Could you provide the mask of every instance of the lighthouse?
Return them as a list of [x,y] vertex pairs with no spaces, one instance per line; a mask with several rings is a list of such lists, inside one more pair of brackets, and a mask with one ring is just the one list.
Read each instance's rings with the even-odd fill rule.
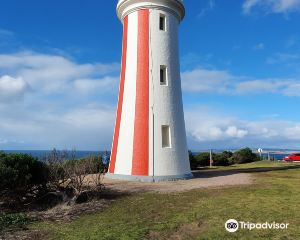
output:
[[108,178],[124,180],[152,182],[192,178],[188,155],[183,108],[180,73],[178,41],[178,27],[185,14],[185,8],[182,0],[119,0],[117,6],[117,14],[123,25],[123,38],[121,72],[115,127],[113,139],[110,163],[107,175]]

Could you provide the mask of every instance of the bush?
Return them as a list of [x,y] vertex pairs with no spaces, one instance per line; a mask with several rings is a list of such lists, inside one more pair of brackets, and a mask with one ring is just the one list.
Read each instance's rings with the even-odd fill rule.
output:
[[[103,174],[105,171],[105,167],[102,162],[101,156],[92,156],[77,160],[75,151],[58,151],[54,150],[44,158],[44,162],[39,161],[30,155],[26,154],[7,154],[0,151],[0,199],[9,207],[19,207],[30,204],[35,203],[39,204],[47,201],[51,195],[53,200],[61,199],[67,200],[70,199],[75,200],[86,191],[95,192],[100,193],[103,186]],[[48,201],[50,206],[52,201]]]
[[233,153],[229,151],[224,151],[224,152],[217,154],[214,155],[213,161],[213,165],[216,166],[228,166],[234,164],[231,160],[231,156],[232,158]]
[[[76,197],[78,197],[84,190],[84,186],[86,185],[90,185],[90,184],[97,188],[102,186],[102,173],[104,172],[104,168],[102,162],[100,154],[99,156],[92,156],[78,160],[72,160],[65,162],[63,168],[69,180],[68,185],[68,187],[72,188],[75,192]],[[86,179],[89,174],[92,180],[88,181]]]
[[30,155],[26,154],[7,154],[1,151],[0,156],[0,192],[2,196],[14,196],[17,198],[23,197],[35,187],[40,187],[45,188],[48,180],[48,171],[46,165]]
[[258,161],[260,160],[259,156],[258,156],[252,152],[253,151],[249,148],[244,148],[234,153],[232,157],[234,162],[238,164],[249,163],[253,162]]
[[[203,153],[198,153],[200,154],[196,155],[197,164],[200,166],[209,166],[210,164],[210,153],[208,152],[201,152]],[[215,155],[216,154],[213,154],[213,159]]]
[[227,159],[230,159],[233,155],[234,154],[230,151],[225,151],[220,154],[224,155]]
[[16,213],[14,214],[8,214],[0,215],[0,232],[4,231],[5,230],[16,228],[20,228],[23,227],[29,223],[30,221],[26,215],[22,213]]
[[191,151],[188,151],[189,155],[190,166],[192,170],[196,170],[198,166],[197,160],[194,155]]
[[213,157],[213,165],[216,166],[229,166],[230,164],[229,165],[229,160],[225,154],[222,153],[220,154],[215,155],[214,159]]
[[45,156],[44,160],[47,164],[50,173],[49,182],[49,188],[55,191],[62,190],[67,187],[72,187],[73,183],[78,181],[82,182],[82,178],[89,174],[101,174],[105,172],[105,167],[102,162],[102,158],[101,155],[95,156],[91,156],[80,159],[76,159],[76,151],[74,150],[70,151],[66,150],[61,151],[53,149],[49,154]]
[[45,157],[45,161],[49,169],[50,175],[48,187],[49,191],[56,192],[60,192],[65,193],[69,191],[68,198],[72,198],[69,203],[71,204],[75,202],[79,199],[86,195],[86,191],[100,192],[103,186],[102,184],[105,171],[105,167],[103,164],[101,155],[85,157],[86,158],[76,159],[76,154],[75,150],[69,151],[65,150],[61,151],[55,149]]
[[[215,154],[214,152],[212,155],[213,161],[213,165],[216,166],[229,166],[234,164],[237,163],[237,164],[248,163],[260,160],[259,156],[258,156],[252,152],[250,148],[245,148],[233,153],[230,151],[225,151],[221,153]],[[191,169],[195,170],[199,166],[205,167],[210,165],[210,153],[208,152],[204,152],[200,153],[195,156],[193,155],[191,151],[189,151],[189,157],[191,168]]]
[[76,165],[81,164],[86,165],[88,166],[87,173],[88,174],[95,174],[100,172],[103,173],[104,171],[104,165],[102,161],[102,156],[100,155],[91,155],[91,156],[83,158],[78,160],[74,159],[66,162],[65,164],[67,165],[70,164],[74,164]]

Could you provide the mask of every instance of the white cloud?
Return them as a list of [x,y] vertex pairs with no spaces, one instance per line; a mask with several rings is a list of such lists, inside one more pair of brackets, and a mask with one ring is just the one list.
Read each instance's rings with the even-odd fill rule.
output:
[[230,82],[235,78],[228,73],[229,72],[216,70],[210,70],[201,68],[197,68],[191,71],[186,71],[182,73],[182,86],[184,91],[193,92],[211,92],[222,93],[227,92],[228,85],[230,85]]
[[226,71],[204,69],[202,68],[197,68],[190,71],[186,71],[182,73],[182,87],[185,92],[204,93],[222,94],[229,95],[255,94],[272,93],[280,94],[286,96],[300,96],[299,85],[300,87],[300,79],[289,78],[259,79],[252,78],[248,77],[239,76],[235,76]]
[[22,98],[23,98],[24,94],[29,90],[29,86],[26,81],[24,81],[22,77],[14,78],[6,75],[1,77],[0,78],[0,103],[4,101],[5,102],[13,100],[18,100]]
[[215,0],[208,0],[207,5],[202,9],[198,15],[198,17],[202,17],[206,15],[208,12],[212,11],[215,7]]
[[218,141],[227,140],[240,139],[246,137],[248,134],[248,130],[243,127],[239,122],[234,119],[223,117],[218,117],[213,115],[210,110],[201,108],[191,110],[191,109],[186,110],[185,115],[188,133],[195,139],[200,142],[213,141]]
[[193,106],[193,108],[186,109],[185,114],[187,131],[190,147],[195,149],[200,148],[217,148],[221,146],[225,148],[236,147],[245,147],[243,146],[255,147],[262,146],[260,147],[295,148],[299,148],[298,142],[300,141],[300,122],[274,119],[256,120],[243,120],[236,117],[228,116],[224,114],[214,112],[206,108]]
[[239,129],[235,126],[228,126],[228,127],[225,132],[227,136],[234,138],[244,138],[248,133],[248,131],[246,130]]
[[300,82],[295,82],[290,84],[283,90],[283,94],[287,96],[295,96],[299,97],[300,95]]
[[242,7],[244,15],[245,14],[251,14],[254,8],[258,8],[268,14],[269,13],[286,13],[295,12],[300,10],[300,0],[246,0],[243,5]]
[[[97,150],[110,149],[110,140],[112,136],[115,114],[115,106],[94,104],[95,105],[89,105],[77,106],[70,109],[66,108],[61,112],[57,107],[52,109],[47,106],[41,106],[37,109],[20,106],[16,106],[13,113],[9,108],[1,109],[0,127],[2,136],[2,144],[10,144],[15,147],[41,149],[49,149],[53,147],[70,149],[74,148],[86,150]],[[10,142],[8,137],[15,140]]]
[[69,58],[58,55],[50,55],[27,51],[11,54],[0,54],[0,135],[0,143],[7,148],[31,149],[70,148],[97,150],[110,149],[111,140],[115,116],[115,102],[110,99],[117,94],[117,89],[119,70],[119,63],[104,64],[100,63],[78,63]]
[[115,77],[103,77],[105,78],[97,79],[79,79],[74,81],[74,85],[77,90],[83,93],[88,93],[98,91],[100,88],[102,92],[103,92],[110,89],[118,83],[119,78]]
[[57,55],[48,55],[27,51],[14,54],[0,54],[0,72],[9,75],[13,75],[21,76],[25,81],[29,83],[33,90],[37,90],[42,91],[46,94],[48,94],[67,91],[70,85],[69,82],[78,79],[96,79],[104,75],[116,72],[119,68],[119,64],[115,63],[107,64],[96,63],[92,64],[88,63],[80,64],[61,56]]
[[[0,54],[0,104],[0,124],[1,134],[0,143],[8,148],[20,148],[48,149],[52,147],[86,149],[110,149],[115,117],[115,104],[117,91],[116,87],[119,80],[119,64],[115,63],[108,64],[94,63],[78,63],[68,58],[57,55],[47,55],[27,51],[13,54]],[[273,141],[273,137],[279,142],[284,141],[298,140],[300,124],[292,122],[268,121],[246,121],[231,117],[214,115],[207,111],[188,109],[186,115],[189,138],[198,143],[222,143],[218,145],[229,145],[250,144],[255,140],[260,143]],[[273,93],[291,96],[300,96],[300,83],[295,79],[253,79],[240,76],[235,76],[226,71],[207,69],[199,67],[189,71],[185,71],[182,75],[182,83],[184,91],[196,93],[237,94]]]
[[248,14],[250,13],[252,8],[258,4],[259,4],[260,0],[246,0],[243,5],[242,8],[243,8],[243,12],[244,14]]
[[253,80],[241,82],[236,84],[235,89],[235,93],[237,94],[262,93],[279,93],[284,94],[283,90],[294,82],[293,80],[285,79],[266,79],[262,80]]

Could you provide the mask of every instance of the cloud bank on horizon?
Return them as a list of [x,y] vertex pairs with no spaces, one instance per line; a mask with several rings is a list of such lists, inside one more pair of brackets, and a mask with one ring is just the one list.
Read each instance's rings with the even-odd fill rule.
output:
[[[211,38],[206,40],[202,31],[195,35],[195,41],[190,40],[189,33],[183,34],[186,38],[182,38],[182,82],[188,143],[191,149],[254,147],[300,148],[300,115],[296,112],[300,102],[300,32],[294,28],[299,20],[300,0],[242,0],[239,9],[231,9],[237,18],[253,27],[262,24],[267,15],[273,13],[279,14],[274,21],[286,25],[288,21],[292,26],[276,43],[258,30],[251,42],[246,34],[245,38],[237,32],[225,35],[231,38],[224,40],[228,45],[218,52],[217,45],[210,47]],[[113,61],[106,56],[107,47],[100,48],[97,59],[87,50],[79,53],[64,47],[62,52],[55,44],[48,43],[49,48],[44,48],[45,40],[30,40],[40,47],[34,50],[23,38],[26,33],[20,33],[0,24],[0,149],[29,149],[72,148],[84,150],[103,150],[110,149],[115,119],[119,77],[119,60],[114,58]],[[222,12],[222,2],[209,0],[186,21],[195,27],[208,18],[214,18],[214,11]],[[213,33],[208,26],[205,33],[217,38],[224,26],[220,26],[219,33]],[[119,46],[121,39],[116,39],[111,32],[111,42]],[[68,33],[59,40],[66,38],[66,46],[68,46]],[[187,8],[197,8],[191,3],[187,3]],[[203,48],[199,49],[199,38],[202,42]],[[53,40],[51,36],[44,33],[43,36]],[[120,54],[120,49],[109,48]],[[22,27],[15,18],[16,26]],[[261,18],[257,17],[257,13],[263,13]],[[295,21],[289,14],[294,14]],[[211,50],[206,52],[206,48]]]

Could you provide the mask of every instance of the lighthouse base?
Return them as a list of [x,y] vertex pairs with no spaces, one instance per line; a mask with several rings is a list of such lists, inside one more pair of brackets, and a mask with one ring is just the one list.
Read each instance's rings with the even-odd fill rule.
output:
[[193,177],[193,173],[180,175],[161,176],[138,176],[126,175],[116,174],[106,173],[105,176],[105,178],[110,179],[126,181],[146,182],[155,182],[172,181],[183,180],[192,179]]

